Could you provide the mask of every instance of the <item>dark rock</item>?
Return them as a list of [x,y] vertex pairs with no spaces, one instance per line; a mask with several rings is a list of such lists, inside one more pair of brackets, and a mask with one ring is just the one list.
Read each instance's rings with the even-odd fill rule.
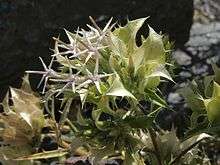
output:
[[40,150],[47,151],[55,150],[58,148],[58,144],[54,141],[56,140],[54,140],[50,137],[49,136],[45,136],[43,139],[43,140],[40,146]]
[[[109,18],[113,16],[115,21],[118,20],[119,23],[124,24],[128,18],[133,19],[142,17],[151,16],[148,22],[157,32],[161,31],[169,34],[172,40],[175,40],[177,47],[181,47],[189,38],[189,31],[192,23],[193,9],[193,0],[169,0],[165,1],[157,0],[152,1],[150,0],[113,0],[109,1],[95,0],[92,1],[88,0],[64,0],[66,1],[58,0],[21,0],[17,1],[13,0],[1,0],[0,5],[0,36],[0,48],[1,52],[0,57],[0,99],[4,95],[8,86],[20,86],[21,78],[25,70],[40,70],[42,66],[38,58],[41,55],[46,62],[49,62],[50,56],[49,48],[53,47],[52,37],[59,35],[64,27],[71,31],[75,30],[78,26],[82,27],[89,22],[88,17],[90,15],[94,17],[99,25],[102,26],[106,23]],[[38,76],[31,76],[31,79],[36,79],[31,83],[35,89],[40,77]]]

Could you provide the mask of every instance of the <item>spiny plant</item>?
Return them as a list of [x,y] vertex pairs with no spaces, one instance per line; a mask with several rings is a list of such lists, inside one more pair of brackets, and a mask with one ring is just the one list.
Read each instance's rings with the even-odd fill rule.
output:
[[[145,162],[141,158],[138,152],[141,148],[140,144],[137,141],[142,139],[138,135],[142,129],[150,128],[157,113],[161,107],[166,107],[166,102],[156,93],[160,80],[160,76],[172,80],[166,69],[166,60],[169,50],[165,50],[162,36],[158,34],[150,27],[148,38],[142,38],[142,45],[138,47],[136,44],[136,33],[143,24],[146,18],[131,21],[124,27],[117,28],[111,32],[115,24],[111,25],[111,19],[103,29],[100,29],[92,19],[94,27],[88,25],[89,31],[83,30],[78,30],[75,34],[65,30],[70,43],[65,43],[58,38],[55,38],[55,46],[51,63],[48,68],[41,59],[45,71],[29,71],[29,73],[43,74],[42,80],[45,79],[45,83],[43,89],[44,94],[47,81],[53,82],[49,86],[46,95],[46,105],[53,95],[58,96],[62,94],[61,99],[66,106],[61,117],[60,124],[66,120],[69,111],[76,111],[76,121],[71,121],[76,129],[75,136],[72,143],[72,149],[76,149],[81,146],[86,145],[90,157],[94,157],[96,162],[102,158],[108,156],[123,155],[125,158],[125,162],[135,161],[141,163]],[[138,102],[142,100],[147,100],[151,102],[151,107],[147,113]],[[54,58],[61,64],[60,72],[55,71],[51,68]],[[91,110],[90,115],[86,117],[82,115],[87,109],[89,104]],[[82,102],[70,107],[72,100],[79,100]],[[50,114],[53,111],[47,106]],[[121,104],[127,104],[122,107]]]
[[202,80],[193,81],[188,83],[188,86],[184,87],[184,88],[179,90],[179,91],[184,97],[188,105],[192,111],[191,120],[191,128],[188,133],[193,133],[204,132],[211,133],[219,136],[220,128],[220,109],[219,111],[220,103],[220,68],[218,68],[214,63],[213,65],[214,75],[208,76],[207,76]]
[[[27,71],[27,73],[41,74],[42,78],[39,85],[43,84],[43,101],[46,111],[49,116],[45,117],[50,128],[59,147],[57,150],[49,151],[41,153],[22,155],[11,159],[22,160],[46,159],[48,158],[59,157],[61,162],[69,157],[78,155],[88,157],[95,164],[101,164],[103,160],[116,159],[121,159],[125,165],[139,165],[148,163],[153,165],[172,164],[180,164],[210,163],[204,161],[206,154],[189,154],[200,152],[196,145],[201,141],[211,137],[206,134],[197,134],[194,136],[189,136],[182,140],[178,139],[175,133],[175,129],[168,131],[164,131],[159,128],[155,120],[159,111],[163,108],[169,108],[162,96],[158,86],[163,81],[168,80],[173,81],[167,69],[171,67],[169,63],[171,45],[166,38],[155,32],[149,25],[147,30],[149,31],[147,38],[141,37],[141,45],[137,46],[136,42],[137,38],[137,33],[144,23],[147,18],[142,18],[128,22],[124,27],[111,25],[111,19],[102,30],[91,17],[90,18],[94,26],[87,25],[89,30],[79,29],[74,33],[65,30],[69,43],[64,42],[59,38],[54,38],[55,42],[55,46],[53,50],[52,59],[48,67],[44,62],[42,58],[40,58],[44,71]],[[37,116],[29,116],[27,121],[27,114],[23,118],[28,124]],[[61,100],[61,107],[57,108],[54,104],[57,98]],[[59,64],[59,68],[55,70],[51,67],[55,61]],[[64,133],[63,129],[68,126],[68,131]],[[17,113],[15,108],[12,113]],[[30,109],[31,114],[35,109]],[[31,105],[36,103],[32,101]],[[3,123],[7,123],[4,119]]]

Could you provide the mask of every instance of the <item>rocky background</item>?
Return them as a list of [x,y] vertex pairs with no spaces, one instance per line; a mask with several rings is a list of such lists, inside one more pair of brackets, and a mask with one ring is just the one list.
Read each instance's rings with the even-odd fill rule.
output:
[[[200,78],[207,75],[212,74],[212,70],[211,63],[215,63],[220,67],[220,0],[194,0],[194,14],[192,28],[191,26],[189,41],[185,43],[183,47],[177,49],[173,52],[173,56],[179,66],[176,70],[176,76],[175,80],[178,85],[174,85],[170,84],[170,86],[174,86],[167,93],[167,100],[171,106],[175,109],[175,112],[170,113],[170,112],[165,111],[161,113],[161,117],[165,118],[164,122],[160,124],[167,128],[171,127],[173,123],[178,126],[179,130],[177,130],[179,134],[185,129],[183,125],[187,125],[188,120],[188,115],[191,111],[188,111],[187,107],[182,97],[175,91],[186,84],[189,80]],[[207,148],[209,155],[208,155],[211,160],[213,164],[220,165],[220,144],[216,144]]]
[[[194,0],[194,14],[192,27],[191,27],[189,40],[185,43],[183,47],[176,49],[173,53],[173,57],[177,63],[176,75],[175,79],[178,85],[173,86],[173,87],[168,93],[167,99],[170,104],[174,106],[177,111],[178,112],[171,114],[178,117],[175,119],[181,122],[185,120],[183,119],[184,115],[179,115],[179,113],[188,113],[185,109],[185,105],[182,104],[182,99],[176,91],[178,89],[190,80],[194,79],[211,74],[213,72],[210,64],[215,63],[220,67],[220,1],[216,0]],[[167,116],[171,120],[175,117]],[[171,121],[167,123],[172,123]]]

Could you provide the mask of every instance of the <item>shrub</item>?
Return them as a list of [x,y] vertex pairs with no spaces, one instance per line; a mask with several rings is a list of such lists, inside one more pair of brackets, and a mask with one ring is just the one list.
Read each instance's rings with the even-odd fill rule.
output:
[[[66,162],[71,161],[72,156],[83,156],[87,157],[95,164],[99,164],[105,160],[118,159],[123,160],[123,164],[129,165],[150,163],[148,164],[191,164],[202,163],[210,164],[206,159],[206,154],[199,149],[197,144],[211,136],[199,130],[180,139],[176,136],[175,129],[168,131],[163,131],[154,120],[161,109],[169,109],[169,108],[162,96],[158,86],[163,81],[173,81],[168,71],[172,68],[170,60],[171,45],[167,38],[157,33],[148,25],[149,34],[147,38],[142,37],[140,46],[136,45],[137,33],[144,23],[146,18],[129,21],[126,26],[115,28],[115,24],[111,25],[111,19],[102,30],[91,17],[93,26],[88,25],[88,30],[79,29],[74,33],[65,30],[69,43],[64,42],[59,38],[54,38],[55,44],[51,62],[48,67],[40,57],[44,71],[26,71],[29,73],[42,74],[42,78],[39,85],[43,83],[43,102],[47,115],[42,119],[42,112],[36,104],[39,104],[39,99],[34,96],[29,89],[30,94],[26,93],[26,88],[23,87],[24,91],[16,89],[11,89],[13,104],[12,108],[7,102],[8,98],[3,102],[5,114],[0,115],[2,123],[10,126],[17,132],[21,130],[23,136],[24,132],[29,131],[26,135],[28,139],[23,146],[26,150],[30,145],[32,149],[23,154],[19,152],[17,148],[13,148],[15,155],[8,155],[3,148],[2,152],[5,158],[20,161],[26,161],[40,159],[46,159],[58,157],[60,162]],[[217,112],[219,92],[219,86],[215,82],[213,96],[209,99],[203,100],[194,93],[193,89],[183,90],[183,95],[190,98],[186,101],[193,107],[198,108],[196,102],[204,104],[203,108],[207,108],[208,124],[217,122],[219,113]],[[59,147],[51,151],[45,151],[41,153],[36,153],[33,148],[38,148],[42,142],[43,136],[39,131],[44,126],[49,128],[53,138]],[[5,148],[10,148],[12,144],[8,142],[7,130],[5,126],[1,133],[5,144],[10,144]],[[10,114],[17,115],[20,123],[25,126],[15,125],[11,125]],[[57,99],[61,99],[61,107],[57,108],[54,103]],[[56,70],[52,69],[52,65],[56,61],[60,67]],[[12,134],[17,146],[20,144],[17,140],[16,134]],[[205,111],[199,110],[199,114],[196,112],[197,117]],[[35,141],[36,137],[41,137],[41,140]],[[192,119],[194,115],[194,108],[193,112]]]

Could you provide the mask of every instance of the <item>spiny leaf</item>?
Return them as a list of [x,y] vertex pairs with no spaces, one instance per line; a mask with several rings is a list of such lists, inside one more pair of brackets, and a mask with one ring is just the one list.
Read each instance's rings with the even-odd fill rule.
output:
[[162,39],[162,36],[158,34],[149,26],[149,35],[143,44],[142,44],[145,48],[145,61],[149,62],[151,61],[155,61],[159,63],[165,63],[165,51]]
[[204,114],[205,106],[204,101],[201,95],[200,95],[190,87],[188,86],[189,87],[185,87],[177,91],[185,98],[185,99],[188,105],[192,110],[192,111],[196,111],[201,113],[202,111]]
[[172,78],[169,73],[164,66],[165,65],[159,65],[159,66],[155,68],[153,72],[149,75],[145,76],[148,78],[153,77],[162,77],[167,79],[173,82],[174,82]]
[[92,111],[92,117],[94,121],[95,119],[95,124],[98,129],[103,130],[104,130],[103,125],[104,127],[104,122],[103,121],[99,121],[100,115],[103,113],[102,109],[100,109]]
[[167,105],[166,101],[159,96],[155,91],[148,89],[146,89],[146,95],[152,102],[161,107],[162,107],[166,108],[167,106]]
[[213,88],[213,92],[212,97],[216,97],[220,96],[220,85],[215,82],[214,81]]
[[149,35],[145,41],[144,41],[140,47],[138,47],[132,55],[132,56],[134,63],[135,69],[135,73],[142,64],[145,65],[146,63],[150,63],[155,62],[159,64],[165,64],[165,50],[163,45],[162,36],[158,34],[149,26]]
[[129,21],[126,26],[122,27],[116,29],[113,33],[127,45],[128,53],[129,54],[130,54],[137,48],[136,41],[136,35],[138,31],[143,24],[147,18],[139,18],[141,19],[132,20],[134,21]]
[[130,98],[137,99],[126,89],[125,89],[119,77],[120,76],[116,76],[116,77],[113,82],[112,86],[111,86],[106,94],[106,95],[113,96],[120,96],[125,97],[123,96],[132,97]]
[[210,99],[209,100],[206,107],[208,118],[211,123],[219,123],[220,121],[220,96]]
[[127,54],[127,50],[126,45],[120,38],[116,36],[112,33],[110,33],[110,38],[111,42],[110,43],[110,47],[109,47],[113,53],[113,54],[122,58],[126,56]]

